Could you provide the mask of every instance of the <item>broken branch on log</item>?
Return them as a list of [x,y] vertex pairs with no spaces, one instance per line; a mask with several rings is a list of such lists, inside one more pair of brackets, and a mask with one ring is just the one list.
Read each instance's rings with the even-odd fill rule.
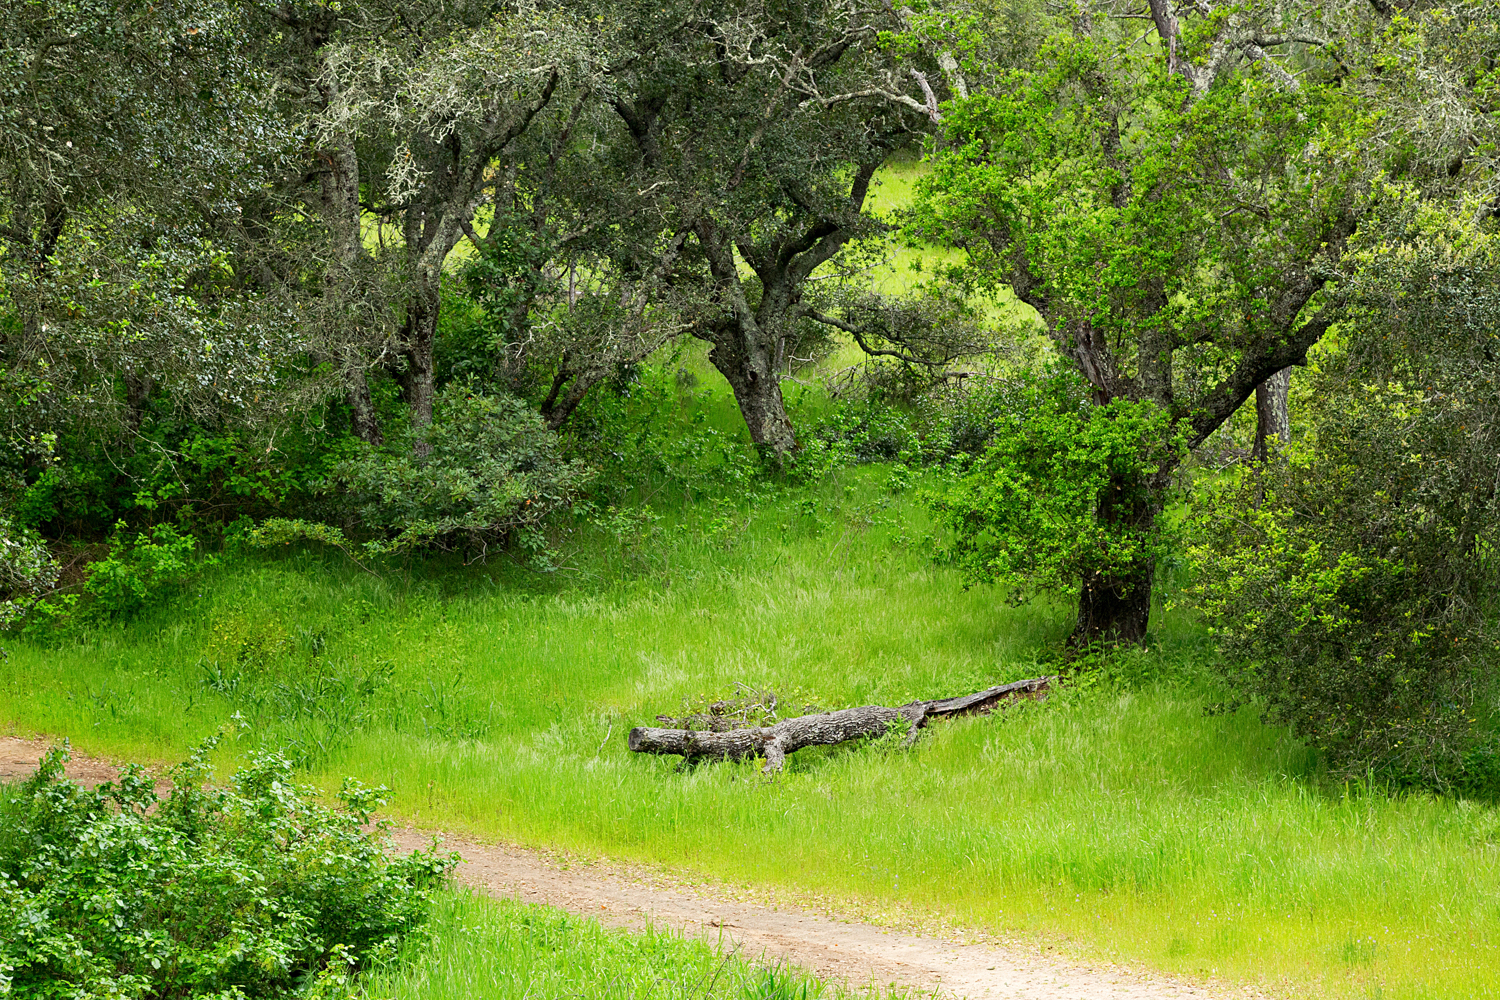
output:
[[914,702],[901,707],[867,706],[789,718],[771,726],[708,730],[644,727],[632,728],[628,738],[628,749],[635,752],[735,760],[764,756],[766,774],[782,769],[786,755],[804,747],[835,744],[855,739],[884,736],[896,725],[908,724],[907,746],[911,745],[930,718],[989,713],[1002,704],[1017,700],[1039,700],[1045,697],[1057,677],[1047,676],[1001,685],[968,695],[938,700]]

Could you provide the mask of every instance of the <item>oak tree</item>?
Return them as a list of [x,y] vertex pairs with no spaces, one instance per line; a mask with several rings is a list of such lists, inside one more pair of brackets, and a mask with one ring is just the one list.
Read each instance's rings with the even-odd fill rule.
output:
[[[709,357],[733,390],[753,442],[773,459],[799,447],[780,389],[808,324],[829,323],[830,316],[810,296],[813,274],[883,226],[868,206],[873,177],[892,152],[909,145],[931,126],[937,98],[929,103],[880,34],[901,28],[901,15],[887,5],[839,0],[800,0],[787,4],[750,3],[629,5],[632,17],[611,45],[613,63],[603,95],[615,118],[606,134],[625,196],[617,200],[625,232],[647,232],[634,245],[671,247],[675,258],[662,279],[673,289],[690,290],[681,303],[691,334],[711,344]],[[620,244],[622,260],[632,251]]]
[[[1100,419],[1116,401],[1151,404],[1163,417],[1145,451],[1165,455],[1169,438],[1195,448],[1274,375],[1299,363],[1339,317],[1342,253],[1370,202],[1370,170],[1357,91],[1342,82],[1353,70],[1340,50],[1380,14],[1341,7],[1336,19],[1316,5],[1200,3],[1180,9],[1166,0],[1145,3],[1081,3],[1058,24],[1036,67],[1007,74],[948,108],[918,232],[967,251],[967,279],[1008,288],[1039,315],[1059,355],[1087,380]],[[1142,640],[1147,632],[1155,565],[1149,549],[1123,541],[1151,534],[1176,471],[1176,460],[1131,463],[1113,473],[1096,498],[1096,518],[1122,541],[1114,558],[1099,558],[1082,575],[1074,643]]]

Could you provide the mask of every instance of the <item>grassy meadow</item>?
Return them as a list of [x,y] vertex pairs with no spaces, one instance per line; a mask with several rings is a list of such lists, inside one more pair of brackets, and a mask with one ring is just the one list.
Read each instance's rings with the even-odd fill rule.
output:
[[660,505],[660,519],[625,533],[577,523],[555,571],[542,574],[504,558],[466,567],[455,562],[364,570],[332,551],[236,556],[204,571],[189,595],[132,624],[90,631],[49,649],[12,640],[0,685],[0,724],[13,732],[69,736],[84,751],[164,762],[227,724],[238,732],[222,751],[232,758],[265,741],[282,748],[327,787],[347,773],[394,789],[388,813],[403,822],[465,835],[661,865],[757,890],[824,895],[874,920],[957,923],[1083,955],[1284,988],[1292,995],[1424,998],[1500,996],[1500,896],[1496,896],[1500,814],[1485,804],[1328,786],[1305,751],[1250,711],[1206,713],[1223,696],[1206,677],[1207,639],[1183,611],[1157,610],[1156,646],[1045,704],[936,725],[911,752],[880,744],[799,752],[781,777],[764,779],[753,764],[692,766],[627,753],[627,730],[694,700],[732,695],[740,683],[827,708],[956,694],[1043,672],[1069,626],[1069,608],[1039,603],[1014,608],[989,588],[962,589],[954,572],[931,561],[926,511],[911,489],[893,491],[887,466],[842,468],[815,486],[783,489],[752,504],[711,497]]
[[[459,835],[653,864],[760,894],[794,893],[888,924],[955,925],[1076,955],[1267,987],[1279,995],[1424,1000],[1500,997],[1500,813],[1490,804],[1330,784],[1311,755],[1249,707],[1228,713],[1210,670],[1210,640],[1186,611],[1157,607],[1152,647],[1066,686],[1047,703],[933,726],[912,751],[878,742],[798,752],[774,779],[751,763],[690,766],[625,750],[630,727],[746,689],[775,690],[786,704],[834,708],[959,694],[1053,671],[1073,608],[1039,599],[1018,607],[990,587],[968,589],[931,555],[932,522],[907,471],[881,464],[837,468],[812,485],[774,486],[735,475],[728,457],[718,473],[641,485],[626,508],[586,512],[559,526],[556,564],[543,571],[505,555],[468,566],[453,558],[364,567],[329,549],[229,552],[169,603],[131,622],[31,642],[9,637],[0,682],[0,732],[70,738],[83,752],[156,762],[180,760],[190,744],[222,731],[225,766],[259,744],[278,747],[330,790],[345,774],[390,787],[392,819]],[[622,936],[554,912],[451,893],[437,907],[433,944],[370,982],[370,996],[550,996],[803,996],[807,980],[734,962],[670,935]],[[744,451],[742,420],[700,345],[660,361],[686,387],[673,458],[714,464],[713,451]],[[906,203],[916,167],[886,171],[874,195],[881,212]],[[915,250],[906,249],[870,281],[889,290],[909,286]],[[803,426],[830,408],[817,390],[786,384]]]

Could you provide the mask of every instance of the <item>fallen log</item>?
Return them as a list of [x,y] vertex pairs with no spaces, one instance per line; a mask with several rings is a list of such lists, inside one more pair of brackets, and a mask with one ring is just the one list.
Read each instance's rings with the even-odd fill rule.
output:
[[968,695],[944,699],[914,702],[900,707],[866,706],[789,718],[770,726],[720,729],[636,727],[628,735],[628,749],[634,752],[734,760],[765,757],[765,774],[781,770],[787,755],[805,747],[835,744],[851,740],[887,735],[896,726],[907,726],[906,745],[911,745],[930,718],[991,713],[999,705],[1016,700],[1038,700],[1045,697],[1056,677],[1048,676],[1001,685]]

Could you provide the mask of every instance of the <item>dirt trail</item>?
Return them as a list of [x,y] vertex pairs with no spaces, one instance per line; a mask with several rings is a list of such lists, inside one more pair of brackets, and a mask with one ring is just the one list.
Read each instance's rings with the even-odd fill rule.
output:
[[[655,873],[608,862],[570,863],[537,851],[469,843],[444,837],[443,846],[462,855],[458,879],[494,895],[554,906],[591,917],[609,926],[638,930],[650,923],[731,947],[748,956],[796,964],[826,979],[900,986],[968,1000],[1168,1000],[1262,996],[1257,992],[1192,983],[1117,967],[1074,965],[1029,949],[982,944],[963,944],[836,919],[791,906],[774,908],[740,900]],[[28,775],[47,745],[43,742],[0,737],[0,781]],[[105,762],[75,757],[67,767],[68,775],[89,784],[111,779],[117,771]],[[433,834],[408,829],[395,831],[395,839],[404,851],[427,845]]]

